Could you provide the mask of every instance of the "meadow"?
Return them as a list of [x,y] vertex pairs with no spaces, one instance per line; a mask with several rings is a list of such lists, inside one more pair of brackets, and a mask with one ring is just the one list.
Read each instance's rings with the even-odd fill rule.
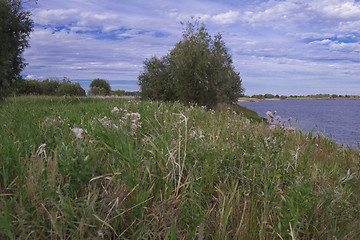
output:
[[268,113],[270,122],[260,121],[242,108],[226,108],[215,111],[199,106],[185,106],[178,103],[151,102],[114,98],[26,97],[15,97],[0,103],[0,239],[360,239],[360,220],[359,209],[360,197],[359,168],[360,152],[347,146],[340,146],[330,139],[310,133],[303,133],[292,128],[292,121],[280,122],[273,113]]

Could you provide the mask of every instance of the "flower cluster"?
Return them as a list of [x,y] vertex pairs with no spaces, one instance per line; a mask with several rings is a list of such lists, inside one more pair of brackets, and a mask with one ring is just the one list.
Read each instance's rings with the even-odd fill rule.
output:
[[138,128],[142,127],[141,126],[141,122],[137,122],[139,121],[141,117],[139,113],[126,113],[124,117],[123,118],[124,122],[125,121],[128,119],[132,120],[131,121],[131,130],[134,131]]
[[278,127],[286,132],[290,132],[290,133],[295,131],[296,129],[293,127],[292,126],[291,122],[292,118],[291,117],[286,121],[282,121],[280,116],[278,115],[276,116],[277,111],[271,112],[272,111],[267,111],[266,116],[267,114],[270,125],[270,128],[273,128]]

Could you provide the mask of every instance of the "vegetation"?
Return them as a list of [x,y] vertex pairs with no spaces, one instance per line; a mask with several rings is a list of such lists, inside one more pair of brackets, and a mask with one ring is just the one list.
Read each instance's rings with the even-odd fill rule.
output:
[[220,33],[212,38],[205,27],[205,26],[198,23],[187,23],[183,35],[183,39],[175,45],[168,55],[159,59],[155,57],[144,61],[144,69],[139,78],[139,84],[141,88],[141,98],[146,99],[169,101],[179,101],[185,104],[194,103],[211,108],[215,107],[218,103],[230,103],[235,102],[242,93],[241,81],[239,73],[235,72],[232,62],[231,56],[228,51]]
[[8,95],[11,91],[15,82],[21,79],[20,72],[26,65],[22,56],[24,49],[29,46],[28,41],[30,33],[33,29],[33,23],[30,17],[30,12],[22,9],[22,0],[0,0],[0,73],[0,99],[2,99]]
[[[252,95],[251,98],[256,99],[279,99],[283,100],[288,99],[359,99],[360,97],[360,96],[354,95],[347,95],[327,94],[323,94],[303,95],[290,95],[288,96],[284,95],[278,96],[280,95],[274,95],[268,93],[263,95],[261,94]],[[249,98],[251,97],[247,97],[245,98]]]
[[63,78],[62,83],[57,79],[47,79],[42,81],[34,80],[24,80],[18,81],[15,87],[15,93],[18,95],[36,95],[59,96],[85,96],[86,94],[85,90],[81,87],[79,83],[73,83],[67,78]]
[[233,111],[207,111],[204,107],[186,106],[176,103],[128,101],[124,99],[22,97],[7,99],[0,107],[0,239],[360,239],[359,199],[360,195],[359,172],[360,153],[349,147],[340,146],[325,137],[293,131],[290,123],[277,122],[276,117],[269,113],[271,129],[267,123],[254,121]]
[[90,89],[89,94],[92,95],[109,95],[111,91],[111,89],[110,85],[106,80],[97,78],[95,80],[94,78],[90,84]]

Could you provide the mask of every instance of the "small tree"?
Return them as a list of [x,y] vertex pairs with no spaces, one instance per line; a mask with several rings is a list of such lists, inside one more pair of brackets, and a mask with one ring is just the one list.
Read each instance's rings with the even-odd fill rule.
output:
[[111,90],[110,84],[105,80],[103,79],[95,78],[97,79],[93,79],[90,85],[90,94],[93,95],[109,95],[109,94]]
[[15,83],[21,78],[20,73],[25,66],[22,55],[25,48],[29,46],[28,42],[30,33],[33,29],[33,22],[30,18],[30,12],[22,9],[22,0],[0,0],[0,99],[8,95],[11,91]]
[[158,100],[178,100],[186,104],[192,102],[212,108],[219,103],[230,103],[236,101],[241,95],[243,90],[239,73],[235,72],[232,62],[231,56],[222,40],[221,34],[217,34],[213,39],[209,34],[204,25],[197,22],[194,24],[189,22],[186,25],[183,35],[183,39],[175,45],[168,55],[160,59],[153,57],[152,59],[144,61],[144,68],[139,77],[139,84],[141,88],[141,97],[144,98]]

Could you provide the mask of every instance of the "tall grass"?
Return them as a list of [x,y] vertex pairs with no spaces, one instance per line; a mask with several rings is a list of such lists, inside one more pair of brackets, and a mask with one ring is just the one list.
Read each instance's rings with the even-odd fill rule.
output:
[[26,97],[9,99],[0,106],[0,239],[360,239],[359,195],[359,152],[347,146],[339,146],[328,138],[297,132],[288,132],[277,126],[271,129],[267,123],[250,120],[243,114],[231,110],[213,111],[200,107],[188,107],[178,104],[117,99],[65,98]]

